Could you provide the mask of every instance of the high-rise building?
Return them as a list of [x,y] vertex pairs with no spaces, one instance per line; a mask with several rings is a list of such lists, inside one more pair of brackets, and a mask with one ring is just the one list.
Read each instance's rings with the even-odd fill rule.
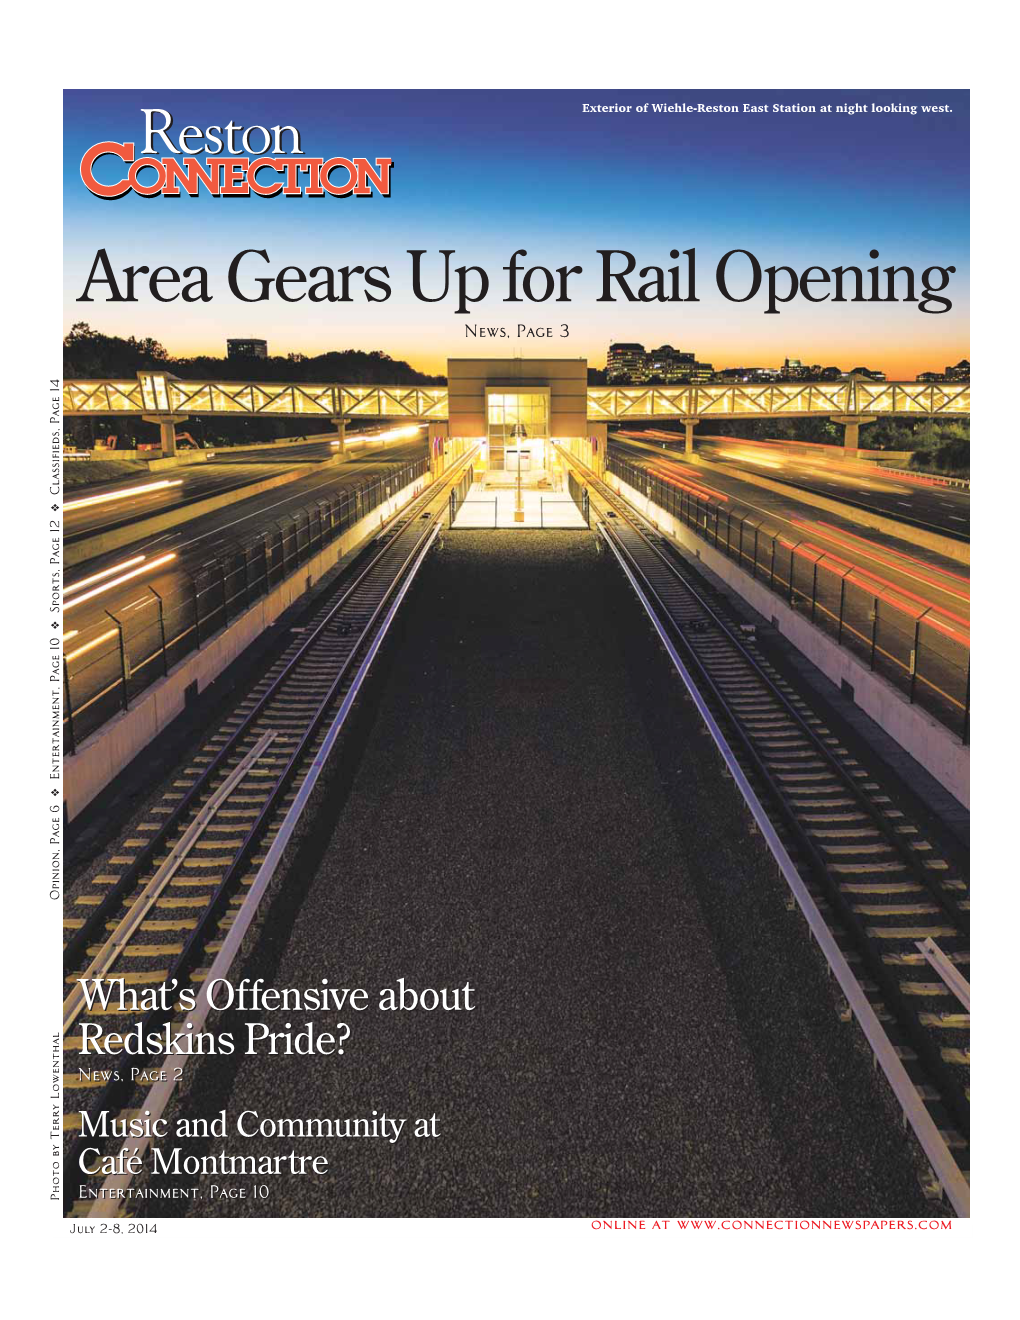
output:
[[649,351],[646,356],[646,365],[649,378],[668,383],[675,378],[684,360],[693,360],[693,354],[680,353],[667,343],[658,348]]
[[629,381],[635,383],[640,383],[647,379],[646,356],[644,346],[637,343],[618,342],[610,344],[607,354],[606,374],[608,382],[621,381]]
[[267,359],[268,354],[268,344],[266,340],[260,339],[245,339],[235,338],[227,340],[227,358]]

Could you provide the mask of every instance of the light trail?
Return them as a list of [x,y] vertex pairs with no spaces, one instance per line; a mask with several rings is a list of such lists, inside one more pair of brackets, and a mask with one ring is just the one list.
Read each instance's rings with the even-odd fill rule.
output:
[[118,635],[119,629],[115,627],[105,632],[90,642],[65,655],[65,662],[69,663],[82,655],[98,646],[102,643]]
[[[964,627],[969,634],[969,621],[917,594],[844,559],[811,542],[801,542],[796,548],[796,553],[806,556],[802,547],[821,559],[827,559],[847,569],[846,577],[858,576],[867,580],[864,585],[869,592],[873,591],[872,582],[885,590],[873,592],[908,615],[934,610]],[[916,603],[921,609],[917,611],[891,596],[889,592]],[[948,631],[969,646],[969,641],[955,633],[944,623],[942,629]]]
[[181,479],[164,479],[159,481],[140,486],[127,488],[114,492],[86,497],[63,503],[63,509],[65,513],[77,509],[118,500],[141,494],[145,494],[183,484]]
[[720,455],[728,461],[744,462],[771,469],[782,469],[784,465],[780,460],[763,458],[756,455],[740,451],[735,451],[722,450]]
[[108,590],[177,558],[176,552],[170,552],[142,565],[89,591],[69,602],[65,601],[64,610],[66,611]]
[[[895,570],[908,579],[935,587],[947,596],[970,604],[969,590],[966,594],[932,579],[928,574],[935,573],[969,586],[969,579],[929,564],[903,552],[886,548],[886,552],[908,562],[902,567],[879,554],[875,543],[839,528],[838,535],[849,537],[858,544],[849,545],[844,542],[843,547]],[[807,528],[830,539],[839,540],[828,524],[800,520],[777,509],[759,505],[746,495],[737,495],[740,506],[760,515],[769,523]],[[661,475],[663,480],[671,480],[665,474],[666,465],[676,470],[688,470],[683,458],[671,455],[669,459],[641,458],[645,471],[652,475]],[[664,470],[660,473],[656,469],[656,464]],[[724,494],[717,498],[728,499]],[[682,484],[673,479],[673,484]]]
[[[369,440],[384,441],[405,438],[413,438],[417,436],[418,432],[426,427],[427,423],[420,423],[394,428],[384,431],[366,431],[358,433],[348,438],[347,445],[352,446],[356,444],[367,444]],[[341,441],[338,439],[330,441],[331,447],[339,447]]]
[[145,558],[145,554],[139,554],[109,568],[103,570],[65,588],[65,597],[74,593],[103,579],[142,562]]
[[[854,549],[858,547],[847,544],[848,540],[859,544],[866,548],[871,557],[892,567],[898,567],[893,561],[882,557],[877,551],[884,550],[886,554],[908,562],[915,568],[920,568],[964,584],[967,588],[967,594],[961,598],[969,599],[970,579],[926,563],[907,553],[886,547],[880,547],[866,538],[823,522],[791,519],[795,526],[820,529],[828,538],[841,543],[848,549]],[[941,584],[931,579],[933,585],[940,586]]]
[[711,488],[702,486],[694,482],[680,478],[663,465],[650,464],[649,471],[654,475],[670,484],[696,494],[702,498],[713,499],[722,502],[728,502],[728,496]]
[[420,430],[424,428],[425,424],[415,424],[402,427],[393,428],[386,431],[375,433],[372,438],[385,441],[389,439],[410,438],[415,437]]

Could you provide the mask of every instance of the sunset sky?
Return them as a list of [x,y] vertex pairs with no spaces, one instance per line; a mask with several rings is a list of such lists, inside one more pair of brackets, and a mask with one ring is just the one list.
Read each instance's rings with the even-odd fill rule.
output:
[[[273,354],[352,348],[384,351],[429,372],[443,372],[447,356],[581,356],[602,367],[609,340],[637,340],[649,348],[668,342],[716,365],[778,365],[788,356],[825,365],[874,367],[899,380],[969,357],[969,114],[967,93],[904,91],[602,91],[563,92],[85,91],[65,93],[65,329],[80,319],[109,334],[155,336],[174,354],[224,353],[226,337],[265,337]],[[304,155],[393,157],[391,198],[169,198],[101,200],[88,193],[78,174],[82,155],[99,140],[143,143],[143,107],[162,107],[174,114],[174,135],[187,124],[294,125],[301,130]],[[750,248],[764,266],[870,266],[869,249],[879,249],[878,265],[956,266],[948,288],[952,311],[922,315],[915,304],[811,304],[800,299],[767,316],[763,294],[745,304],[727,302],[715,288],[715,263],[731,248]],[[267,248],[270,274],[284,266],[386,265],[394,293],[386,302],[341,304],[242,303],[225,284],[230,258],[243,248]],[[599,303],[601,248],[626,248],[644,265],[670,266],[669,250],[694,247],[698,263],[697,304]],[[77,302],[101,246],[117,271],[128,265],[206,266],[213,302],[159,304],[145,290],[137,303]],[[582,103],[641,105],[654,102],[950,105],[944,114],[582,114]],[[440,248],[455,248],[455,263],[484,266],[493,282],[487,299],[466,316],[455,315],[455,301],[420,303],[411,293],[409,248],[427,248],[431,276],[440,274]],[[527,264],[581,266],[568,303],[505,304],[505,266],[515,248],[527,248]],[[467,339],[464,323],[498,327],[570,325],[566,340]],[[112,181],[126,167],[108,159],[102,177]]]

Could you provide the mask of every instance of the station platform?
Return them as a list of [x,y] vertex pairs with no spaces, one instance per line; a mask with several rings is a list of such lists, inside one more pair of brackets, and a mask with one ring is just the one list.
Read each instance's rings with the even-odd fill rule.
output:
[[514,487],[475,482],[458,509],[452,525],[454,530],[511,529],[585,529],[586,524],[576,504],[567,492],[550,489],[526,489],[522,490],[523,520],[515,520],[517,493]]

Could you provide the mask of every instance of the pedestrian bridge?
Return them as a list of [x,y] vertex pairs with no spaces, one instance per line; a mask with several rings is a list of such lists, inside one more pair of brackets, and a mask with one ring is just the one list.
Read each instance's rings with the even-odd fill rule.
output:
[[[448,390],[442,387],[179,380],[168,373],[143,372],[134,380],[66,380],[62,389],[65,416],[136,416],[152,420],[193,416],[262,416],[315,418],[338,421],[345,418],[402,418],[441,422],[449,419]],[[833,383],[703,384],[672,386],[603,386],[587,388],[587,418],[594,422],[671,418],[687,421],[707,417],[854,417],[863,421],[881,417],[970,417],[970,384],[899,382],[881,382],[859,377]]]

